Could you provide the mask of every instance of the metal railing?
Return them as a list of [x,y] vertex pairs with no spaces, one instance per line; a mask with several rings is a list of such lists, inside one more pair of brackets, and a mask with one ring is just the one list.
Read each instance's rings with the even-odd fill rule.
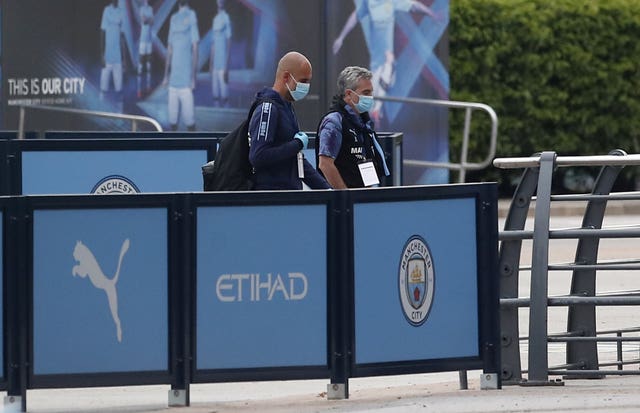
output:
[[[498,118],[493,108],[485,104],[479,103],[428,99],[388,96],[375,96],[377,100],[384,101],[426,105],[456,109],[465,109],[465,116],[461,150],[460,157],[460,163],[438,162],[421,160],[405,159],[403,163],[406,165],[423,167],[444,168],[451,170],[456,170],[459,172],[458,179],[458,183],[464,183],[466,178],[466,171],[471,170],[480,170],[490,166],[496,152],[498,127]],[[490,142],[488,152],[485,158],[479,163],[468,162],[469,143],[472,114],[474,110],[481,110],[485,112],[489,115],[491,122]]]
[[137,126],[138,122],[151,124],[157,131],[162,132],[163,130],[162,126],[154,119],[150,117],[98,111],[43,105],[20,105],[19,120],[18,139],[25,139],[25,126],[26,110],[37,110],[61,112],[89,116],[93,116],[131,121],[132,127],[132,131],[137,131]]
[[[560,380],[550,381],[548,375],[560,375],[569,378],[601,378],[607,375],[621,375],[640,374],[640,370],[623,370],[623,365],[640,364],[640,359],[623,360],[622,343],[639,342],[640,336],[623,337],[623,333],[640,332],[640,327],[634,326],[618,330],[596,331],[596,306],[640,306],[640,293],[635,291],[601,294],[596,293],[596,275],[598,270],[617,271],[640,271],[639,256],[598,262],[599,240],[607,238],[640,238],[640,225],[627,225],[619,227],[602,228],[606,207],[608,200],[640,200],[640,192],[626,193],[610,193],[623,166],[640,165],[640,155],[627,155],[623,150],[616,150],[605,156],[558,156],[553,152],[544,152],[538,156],[523,158],[502,158],[494,160],[494,166],[501,168],[526,168],[512,200],[503,231],[499,232],[500,248],[499,258],[502,349],[502,376],[504,384],[538,385],[563,384]],[[551,185],[555,167],[602,166],[591,194],[567,195],[551,195]],[[581,228],[550,229],[551,201],[587,201]],[[574,262],[560,264],[549,264],[549,239],[578,239]],[[548,292],[549,271],[571,271],[571,290],[568,295],[549,297]],[[548,309],[551,305],[568,307],[567,331],[555,334],[548,334]],[[549,343],[564,343],[566,347],[566,364],[549,367]],[[616,343],[617,357],[615,362],[599,363],[598,343]],[[522,307],[529,307],[529,333],[527,337],[519,337],[518,309]],[[531,267],[520,267],[522,240],[532,239]],[[530,297],[518,297],[520,271],[530,271]],[[528,371],[521,370],[520,341],[528,343]],[[523,230],[532,199],[535,203],[533,231]],[[523,371],[529,374],[527,379],[522,378]],[[616,370],[599,368],[616,366]]]

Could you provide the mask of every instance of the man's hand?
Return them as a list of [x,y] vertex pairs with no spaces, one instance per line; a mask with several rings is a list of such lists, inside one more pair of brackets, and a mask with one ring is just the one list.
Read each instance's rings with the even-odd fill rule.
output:
[[319,168],[326,179],[331,186],[335,189],[348,189],[335,165],[333,158],[323,155],[319,155]]
[[304,149],[307,147],[308,143],[308,138],[307,134],[301,131],[299,131],[294,135],[294,139],[298,139],[302,144],[302,148],[300,149]]

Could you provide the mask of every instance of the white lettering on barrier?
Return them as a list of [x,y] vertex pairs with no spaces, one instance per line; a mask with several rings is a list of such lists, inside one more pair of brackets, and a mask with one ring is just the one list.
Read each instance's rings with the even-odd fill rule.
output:
[[308,292],[308,280],[304,273],[297,272],[293,272],[287,274],[284,278],[279,274],[272,275],[270,272],[265,275],[258,274],[224,274],[218,277],[216,284],[216,297],[222,302],[237,302],[248,301],[253,302],[266,300],[271,301],[275,298],[280,297],[287,301],[294,301],[303,300],[306,296]]

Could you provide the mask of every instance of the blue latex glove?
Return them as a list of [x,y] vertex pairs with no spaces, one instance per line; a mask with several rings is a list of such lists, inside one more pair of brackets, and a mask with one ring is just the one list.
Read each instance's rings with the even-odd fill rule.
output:
[[302,149],[308,148],[307,147],[309,138],[308,138],[307,134],[301,131],[299,131],[294,135],[294,139],[298,139],[302,144]]

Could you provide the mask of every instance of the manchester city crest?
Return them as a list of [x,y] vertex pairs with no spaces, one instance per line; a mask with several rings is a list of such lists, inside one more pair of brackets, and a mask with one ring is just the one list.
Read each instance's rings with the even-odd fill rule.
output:
[[429,248],[425,240],[418,235],[414,235],[408,240],[403,249],[400,261],[398,279],[399,293],[401,305],[404,315],[408,322],[414,326],[420,326],[425,322],[430,311],[434,296],[435,280],[434,266]]
[[137,186],[128,178],[120,175],[110,175],[99,181],[93,188],[90,193],[99,195],[106,194],[134,194],[140,192]]

